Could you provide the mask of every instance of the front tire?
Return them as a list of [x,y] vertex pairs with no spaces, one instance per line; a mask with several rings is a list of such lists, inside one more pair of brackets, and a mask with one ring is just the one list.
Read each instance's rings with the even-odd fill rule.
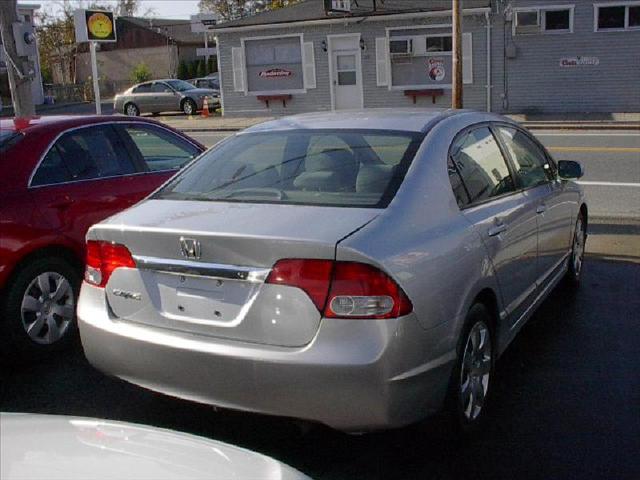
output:
[[192,115],[196,113],[197,111],[197,105],[192,99],[188,98],[183,102],[182,108],[185,115]]
[[0,309],[2,313],[2,321],[0,325],[0,340],[3,350],[36,355],[64,349],[75,339],[77,330],[76,319],[76,308],[80,284],[80,277],[76,269],[68,262],[61,258],[39,258],[28,264],[19,271],[8,286],[4,303]]
[[491,396],[495,362],[495,358],[497,350],[492,329],[491,315],[485,306],[481,304],[475,304],[469,311],[458,347],[458,359],[450,383],[449,412],[451,416],[456,430],[465,436],[476,433],[481,426],[486,415],[487,404]]

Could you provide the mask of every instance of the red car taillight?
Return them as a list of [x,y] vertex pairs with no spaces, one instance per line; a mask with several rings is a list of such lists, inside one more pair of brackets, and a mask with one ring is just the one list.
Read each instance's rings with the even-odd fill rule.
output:
[[85,281],[90,284],[103,288],[107,283],[112,273],[115,269],[123,267],[128,268],[136,268],[136,264],[129,251],[124,245],[101,241],[88,240],[86,247],[86,262]]
[[326,260],[294,259],[285,259],[277,262],[266,281],[271,284],[278,284],[296,287],[305,291],[318,309],[327,318],[387,319],[406,315],[412,311],[412,304],[402,289],[385,273],[371,265],[353,262],[337,262]]

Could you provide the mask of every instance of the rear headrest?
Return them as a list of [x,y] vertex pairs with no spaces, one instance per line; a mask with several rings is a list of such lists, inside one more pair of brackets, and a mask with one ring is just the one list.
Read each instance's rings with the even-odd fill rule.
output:
[[354,156],[351,152],[345,149],[327,149],[315,155],[308,156],[305,163],[305,168],[307,172],[320,171],[330,171],[345,172],[356,168]]
[[356,182],[356,192],[361,193],[383,193],[390,181],[394,173],[395,169],[394,165],[378,164],[372,165],[362,165],[359,170]]

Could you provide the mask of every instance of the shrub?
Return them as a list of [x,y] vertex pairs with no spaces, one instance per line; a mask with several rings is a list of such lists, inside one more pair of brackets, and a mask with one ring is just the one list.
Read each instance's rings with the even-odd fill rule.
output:
[[152,78],[152,73],[148,66],[144,62],[140,62],[132,71],[131,75],[131,79],[135,84],[151,80]]
[[189,70],[187,65],[185,61],[183,59],[178,66],[177,75],[178,78],[184,80],[188,80],[189,78]]

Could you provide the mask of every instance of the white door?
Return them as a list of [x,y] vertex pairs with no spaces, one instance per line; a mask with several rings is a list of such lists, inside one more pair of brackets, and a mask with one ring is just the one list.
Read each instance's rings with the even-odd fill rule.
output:
[[351,50],[341,50],[332,52],[333,69],[332,89],[333,87],[334,107],[336,110],[345,109],[358,109],[363,108],[362,101],[362,81],[360,69],[360,52],[358,48]]

